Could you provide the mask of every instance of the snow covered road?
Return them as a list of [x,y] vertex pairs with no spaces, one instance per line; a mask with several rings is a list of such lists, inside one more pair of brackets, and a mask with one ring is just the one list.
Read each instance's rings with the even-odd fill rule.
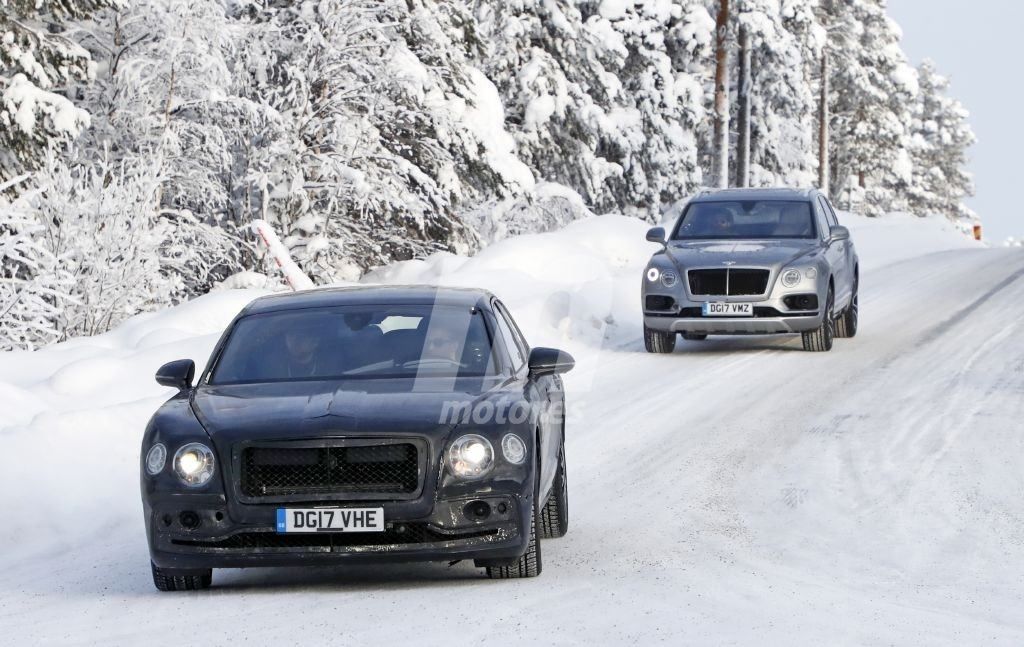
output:
[[[139,426],[165,396],[163,390],[118,377],[120,351],[101,338],[63,345],[27,363],[23,354],[0,360],[0,401],[15,414],[1,426],[0,485],[7,494],[0,540],[0,642],[84,644],[272,642],[362,644],[505,644],[512,636],[545,644],[811,644],[1024,644],[1024,253],[1014,249],[956,249],[873,265],[863,274],[861,332],[826,354],[803,353],[798,338],[722,338],[680,343],[672,356],[646,355],[635,329],[622,323],[622,334],[598,351],[573,347],[581,366],[566,378],[570,390],[568,438],[571,526],[566,538],[544,542],[544,574],[535,580],[490,581],[469,565],[424,564],[346,568],[217,571],[210,592],[160,595],[151,584],[137,486]],[[185,351],[203,360],[219,320],[192,327],[192,337],[141,321],[121,332],[150,364]],[[221,294],[219,307],[230,313],[253,296]],[[98,385],[83,385],[75,370],[97,376]]]

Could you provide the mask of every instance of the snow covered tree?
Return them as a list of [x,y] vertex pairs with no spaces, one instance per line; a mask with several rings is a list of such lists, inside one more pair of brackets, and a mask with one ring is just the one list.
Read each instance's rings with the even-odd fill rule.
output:
[[846,190],[864,194],[864,212],[875,215],[903,206],[902,201],[911,180],[912,168],[908,153],[909,135],[904,126],[910,119],[909,108],[917,91],[916,75],[899,46],[900,29],[886,14],[883,0],[821,0],[822,20],[829,32],[827,44],[831,67],[830,90],[832,191],[837,198]]
[[89,114],[75,105],[67,95],[68,84],[92,80],[96,69],[87,51],[76,42],[66,29],[68,20],[84,18],[108,4],[110,0],[4,0],[0,5],[0,177],[9,179],[36,165],[51,145],[64,142],[78,135],[89,123]]
[[815,18],[813,0],[790,0],[781,4],[774,0],[742,0],[737,5],[736,20],[749,37],[751,52],[750,92],[751,118],[750,184],[754,186],[809,186],[813,183],[816,163],[813,148],[813,122],[816,103],[811,84],[813,69],[823,45],[823,33]]
[[913,164],[913,178],[909,198],[911,210],[918,215],[942,214],[951,219],[972,218],[974,214],[962,201],[974,193],[973,178],[966,170],[967,150],[976,140],[968,121],[968,113],[959,102],[948,96],[949,80],[937,73],[932,61],[926,60],[918,68],[919,95],[914,107],[910,153]]

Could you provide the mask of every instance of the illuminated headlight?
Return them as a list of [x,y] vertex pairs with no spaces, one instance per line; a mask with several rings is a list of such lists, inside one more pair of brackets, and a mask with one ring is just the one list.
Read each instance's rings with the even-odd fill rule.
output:
[[460,437],[451,444],[448,451],[448,464],[453,474],[460,478],[469,479],[480,477],[489,471],[493,464],[494,456],[493,447],[487,439],[475,434],[468,434]]
[[146,470],[148,474],[152,476],[157,474],[162,471],[165,465],[167,454],[164,444],[157,443],[151,447],[146,457]]
[[212,450],[204,444],[198,443],[190,443],[181,447],[176,453],[173,461],[174,469],[180,480],[187,486],[196,487],[204,485],[212,478],[215,467],[215,459]]
[[527,450],[525,443],[519,436],[510,433],[503,437],[501,445],[503,455],[506,461],[516,465],[521,464],[526,460]]
[[666,271],[662,273],[661,281],[664,286],[670,288],[676,284],[678,277],[675,272],[670,271]]
[[647,279],[651,282],[656,282],[661,275],[660,271],[657,268],[653,267],[647,270]]
[[800,271],[796,269],[789,269],[784,272],[782,276],[782,284],[788,288],[796,287],[802,281],[802,275]]

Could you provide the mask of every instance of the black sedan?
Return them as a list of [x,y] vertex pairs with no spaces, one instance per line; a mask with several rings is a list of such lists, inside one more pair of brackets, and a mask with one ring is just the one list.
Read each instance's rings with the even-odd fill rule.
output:
[[533,577],[541,573],[540,538],[561,537],[568,529],[564,432],[564,391],[560,375],[575,365],[570,355],[550,348],[530,348],[503,304],[484,291],[425,287],[327,288],[262,298],[247,306],[228,327],[194,387],[195,362],[178,360],[159,368],[157,382],[180,390],[153,415],[142,440],[141,489],[155,586],[162,591],[209,587],[213,568],[339,563],[348,561],[471,560],[493,578]]

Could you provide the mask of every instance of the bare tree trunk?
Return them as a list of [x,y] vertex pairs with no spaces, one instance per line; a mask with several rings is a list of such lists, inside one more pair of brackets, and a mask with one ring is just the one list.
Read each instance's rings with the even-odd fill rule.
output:
[[819,122],[818,127],[819,143],[818,160],[819,164],[818,183],[819,189],[827,196],[830,192],[829,133],[829,122],[830,118],[828,101],[829,89],[829,65],[827,49],[823,48],[821,60],[821,71],[819,109]]
[[751,144],[751,94],[752,78],[750,37],[746,27],[741,27],[739,34],[740,56],[738,99],[739,104],[738,119],[738,136],[736,168],[736,187],[749,187]]
[[716,21],[716,65],[715,80],[713,166],[712,173],[714,177],[715,187],[724,188],[728,186],[729,118],[728,73],[728,50],[726,46],[729,15],[729,0],[721,0]]

